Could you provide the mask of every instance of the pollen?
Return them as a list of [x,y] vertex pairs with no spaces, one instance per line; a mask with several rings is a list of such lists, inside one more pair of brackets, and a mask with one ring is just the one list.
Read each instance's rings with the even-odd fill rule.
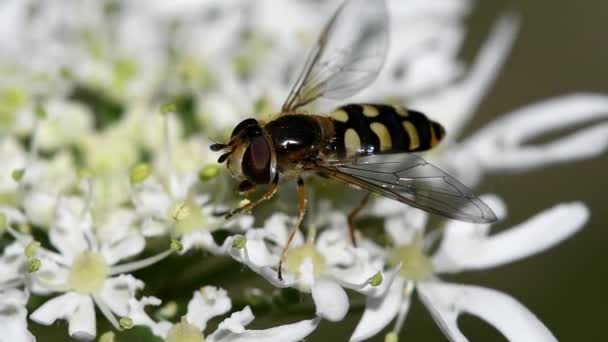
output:
[[205,338],[202,332],[196,327],[188,322],[183,317],[180,323],[174,325],[169,331],[165,340],[165,342],[204,342]]
[[68,279],[68,284],[71,289],[84,294],[97,294],[101,289],[109,273],[109,268],[103,256],[95,252],[85,251],[75,257],[71,267]]

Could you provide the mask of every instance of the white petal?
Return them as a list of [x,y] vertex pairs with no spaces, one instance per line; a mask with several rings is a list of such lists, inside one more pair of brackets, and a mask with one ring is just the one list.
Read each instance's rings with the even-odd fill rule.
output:
[[184,253],[190,250],[195,247],[202,247],[207,251],[212,253],[216,255],[221,255],[226,253],[226,249],[216,243],[212,236],[211,232],[204,229],[200,229],[191,233],[185,234],[181,239],[183,250],[179,253]]
[[231,316],[222,321],[219,325],[216,331],[211,335],[216,335],[216,336],[229,333],[239,334],[245,331],[245,326],[252,322],[254,318],[254,316],[249,306],[246,306],[243,310],[232,313]]
[[608,96],[580,94],[555,98],[524,107],[507,115],[485,127],[464,143],[464,150],[468,150],[472,156],[462,156],[454,155],[456,159],[467,159],[476,158],[485,169],[492,171],[518,171],[538,168],[561,162],[585,159],[599,155],[608,149],[608,127],[605,123],[579,130],[570,135],[545,144],[525,146],[527,141],[552,133],[558,130],[578,126],[598,120],[608,118]]
[[332,321],[339,321],[343,319],[348,311],[349,304],[347,295],[343,288],[333,281],[328,279],[318,279],[314,284],[311,289],[312,296],[315,303],[317,316]]
[[195,291],[193,297],[188,304],[187,314],[186,316],[189,323],[197,327],[199,330],[204,331],[207,323],[211,318],[222,315],[231,310],[232,303],[224,289],[211,286],[207,286],[198,291]]
[[0,342],[11,342],[16,341],[31,342],[35,342],[36,340],[27,328],[27,314],[23,293],[19,293],[22,291],[9,291],[7,292],[0,292]]
[[133,299],[129,300],[129,310],[128,317],[133,321],[134,325],[141,326],[145,326],[151,329],[152,333],[158,337],[165,338],[173,324],[165,321],[156,322],[149,317],[145,310],[145,307],[150,305],[154,306],[158,306],[162,303],[160,299],[153,297],[143,297],[139,300]]
[[444,241],[432,260],[436,272],[455,272],[465,269],[483,269],[493,267],[518,260],[543,251],[554,246],[579,231],[587,221],[590,214],[588,209],[583,203],[575,202],[567,204],[561,204],[538,214],[530,219],[512,228],[491,236],[476,236],[475,228],[480,226],[468,224],[467,229],[453,225],[447,229]]
[[503,293],[490,289],[472,286],[456,285],[437,282],[428,282],[418,284],[419,297],[432,314],[434,319],[449,339],[453,341],[468,341],[458,328],[457,321],[459,315],[465,312],[477,316],[492,325],[510,341],[558,341],[537,317],[515,299]]
[[404,296],[404,285],[405,281],[399,276],[392,284],[388,291],[381,297],[367,297],[366,302],[365,310],[349,341],[362,341],[370,338],[378,333],[396,317],[400,307],[405,300],[409,305],[410,298]]
[[41,324],[47,325],[51,325],[58,319],[66,319],[69,323],[69,332],[70,336],[81,339],[93,339],[96,335],[96,320],[94,306],[92,299],[87,295],[82,295],[74,292],[70,292],[60,296],[49,300],[30,315],[31,319]]
[[49,237],[52,243],[68,260],[72,260],[76,255],[83,251],[91,248],[90,243],[95,241],[88,241],[84,234],[91,232],[92,219],[90,213],[86,213],[82,215],[85,205],[82,199],[75,197],[61,198],[58,205],[54,224],[49,231]]
[[145,238],[141,234],[134,232],[130,232],[120,240],[110,244],[103,244],[101,247],[101,252],[108,265],[113,265],[124,259],[137,255],[143,251],[145,247]]
[[136,292],[144,287],[144,283],[130,275],[120,275],[106,280],[101,291],[100,296],[104,303],[108,305],[111,310],[119,316],[126,316],[128,313],[128,304],[130,300],[135,298]]
[[402,205],[402,208],[399,214],[388,218],[385,223],[385,231],[395,245],[406,245],[412,242],[412,239],[417,235],[423,235],[425,230],[426,224],[428,220],[429,214],[419,209]]
[[309,320],[304,320],[296,323],[288,324],[268,329],[260,330],[245,330],[240,333],[231,333],[227,331],[216,331],[206,339],[209,342],[287,342],[292,342],[301,341],[316,329],[320,320],[319,318],[315,319]]

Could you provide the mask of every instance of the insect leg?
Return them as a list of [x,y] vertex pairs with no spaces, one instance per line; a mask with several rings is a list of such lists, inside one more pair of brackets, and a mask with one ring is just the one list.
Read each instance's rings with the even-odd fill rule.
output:
[[305,214],[306,204],[306,198],[305,193],[304,182],[302,178],[298,176],[297,182],[298,200],[299,208],[297,221],[295,225],[291,230],[285,245],[284,245],[278,267],[278,276],[279,280],[282,280],[282,265],[283,261],[291,243],[303,220]]
[[278,174],[274,179],[270,185],[270,187],[266,193],[261,197],[255,201],[248,203],[237,208],[233,210],[225,216],[225,219],[230,219],[236,215],[248,210],[252,209],[261,203],[271,198],[276,194],[278,187]]
[[354,247],[357,247],[356,239],[355,234],[356,228],[354,224],[354,219],[357,214],[362,210],[368,201],[370,196],[371,192],[367,192],[355,208],[352,209],[349,213],[347,217],[347,221],[349,229],[349,233],[351,241]]

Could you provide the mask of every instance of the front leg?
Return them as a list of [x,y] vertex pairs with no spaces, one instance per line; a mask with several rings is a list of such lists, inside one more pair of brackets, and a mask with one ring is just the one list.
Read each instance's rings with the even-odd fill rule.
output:
[[279,178],[277,174],[270,185],[270,187],[266,193],[261,197],[255,201],[248,203],[237,208],[233,210],[225,216],[225,219],[230,219],[236,215],[241,213],[252,209],[261,203],[273,197],[276,193],[278,189]]

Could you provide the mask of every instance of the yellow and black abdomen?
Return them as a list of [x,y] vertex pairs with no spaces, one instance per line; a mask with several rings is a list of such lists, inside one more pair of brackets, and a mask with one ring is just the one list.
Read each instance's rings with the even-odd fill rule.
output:
[[335,127],[335,136],[325,152],[341,158],[354,155],[362,155],[388,153],[419,152],[427,150],[438,144],[445,134],[443,127],[438,123],[431,120],[422,113],[396,106],[377,104],[351,104],[339,108],[330,114]]

